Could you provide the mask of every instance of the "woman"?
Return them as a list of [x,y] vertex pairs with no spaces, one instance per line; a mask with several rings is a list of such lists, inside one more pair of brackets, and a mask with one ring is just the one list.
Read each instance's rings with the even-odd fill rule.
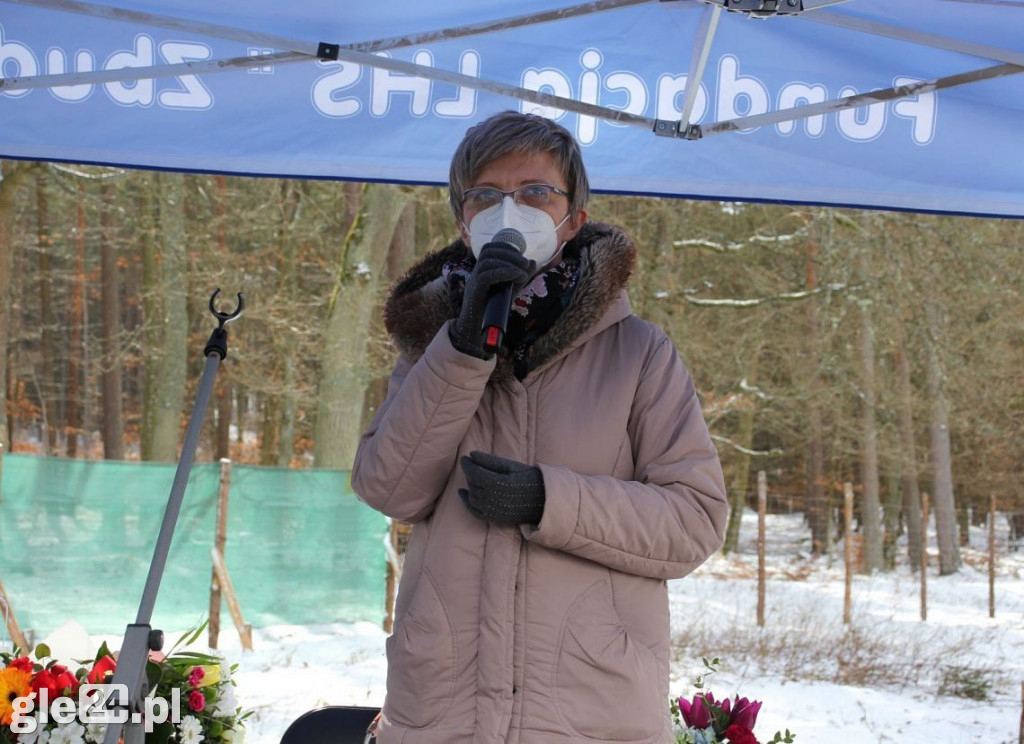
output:
[[[395,630],[387,642],[389,681],[377,741],[417,743],[497,742],[545,744],[601,741],[671,743],[668,709],[669,616],[666,580],[687,575],[720,546],[728,508],[721,470],[690,377],[663,331],[631,314],[625,288],[635,260],[635,247],[620,229],[587,221],[589,187],[578,145],[564,128],[542,117],[504,111],[470,129],[452,158],[449,195],[461,239],[418,263],[394,287],[384,309],[387,329],[401,352],[385,401],[361,442],[353,470],[352,486],[363,501],[393,518],[414,524],[395,609]],[[511,282],[517,290],[503,346],[493,355],[483,343],[480,322],[493,289]],[[493,235],[509,227],[524,236],[525,252]]]

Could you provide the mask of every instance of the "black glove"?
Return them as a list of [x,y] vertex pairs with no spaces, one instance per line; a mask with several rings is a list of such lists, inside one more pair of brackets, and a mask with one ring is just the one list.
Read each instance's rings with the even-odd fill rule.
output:
[[542,473],[536,466],[528,465],[487,453],[475,451],[461,458],[461,466],[467,478],[469,489],[459,489],[459,494],[471,514],[478,519],[504,525],[539,524],[543,514],[545,502],[545,491]]
[[484,311],[489,297],[501,284],[512,283],[515,293],[524,286],[534,271],[536,264],[522,255],[515,247],[503,242],[492,242],[483,246],[475,266],[466,283],[460,315],[450,327],[449,333],[453,346],[460,351],[481,359],[490,359],[493,354],[484,351],[482,331]]

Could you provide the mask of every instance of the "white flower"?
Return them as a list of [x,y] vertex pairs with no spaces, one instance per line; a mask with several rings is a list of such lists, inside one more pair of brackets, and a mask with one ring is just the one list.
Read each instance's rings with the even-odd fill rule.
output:
[[94,744],[102,744],[105,738],[107,725],[102,723],[93,723],[86,726],[86,740]]
[[179,739],[182,744],[200,744],[203,739],[202,727],[199,719],[194,716],[188,715],[183,718],[179,726]]
[[76,722],[59,725],[57,729],[53,730],[49,738],[49,744],[86,744],[85,737],[86,730],[82,725]]
[[212,715],[216,717],[234,717],[238,704],[234,692],[234,686],[229,683],[220,685],[218,689],[218,697],[211,710]]
[[36,727],[32,732],[20,734],[16,740],[20,744],[46,744],[49,738],[49,733],[45,731],[42,725],[37,723]]

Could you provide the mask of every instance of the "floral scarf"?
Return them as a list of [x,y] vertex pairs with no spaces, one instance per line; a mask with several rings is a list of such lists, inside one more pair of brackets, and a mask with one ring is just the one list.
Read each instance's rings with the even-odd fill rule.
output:
[[[561,262],[534,277],[513,300],[505,337],[505,345],[512,359],[516,377],[521,381],[529,371],[528,354],[531,345],[551,328],[570,302],[580,276],[580,262],[578,258],[563,257]],[[446,263],[442,269],[442,274],[458,306],[461,306],[466,282],[476,263],[475,257],[470,256],[464,259]]]

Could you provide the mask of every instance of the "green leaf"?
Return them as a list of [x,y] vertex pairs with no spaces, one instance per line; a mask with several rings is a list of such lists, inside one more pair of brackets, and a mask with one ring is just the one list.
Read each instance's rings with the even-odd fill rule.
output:
[[151,660],[147,660],[145,669],[148,683],[150,690],[155,692],[163,677],[163,669],[161,665]]
[[174,725],[168,721],[153,725],[153,732],[145,734],[145,744],[168,744],[168,742],[172,742],[175,734]]
[[39,643],[35,648],[34,654],[36,658],[40,660],[47,657],[51,656],[51,650],[49,646],[44,643]]
[[200,623],[197,627],[183,634],[168,653],[170,657],[179,647],[192,645],[195,642],[206,628],[208,624],[208,619]]
[[95,656],[94,661],[98,661],[103,658],[109,655],[112,656],[112,655],[105,641],[101,643],[101,644]]
[[180,651],[171,656],[167,657],[167,662],[172,662],[175,660],[188,660],[192,666],[199,665],[218,665],[222,662],[221,658],[207,653],[190,651]]

